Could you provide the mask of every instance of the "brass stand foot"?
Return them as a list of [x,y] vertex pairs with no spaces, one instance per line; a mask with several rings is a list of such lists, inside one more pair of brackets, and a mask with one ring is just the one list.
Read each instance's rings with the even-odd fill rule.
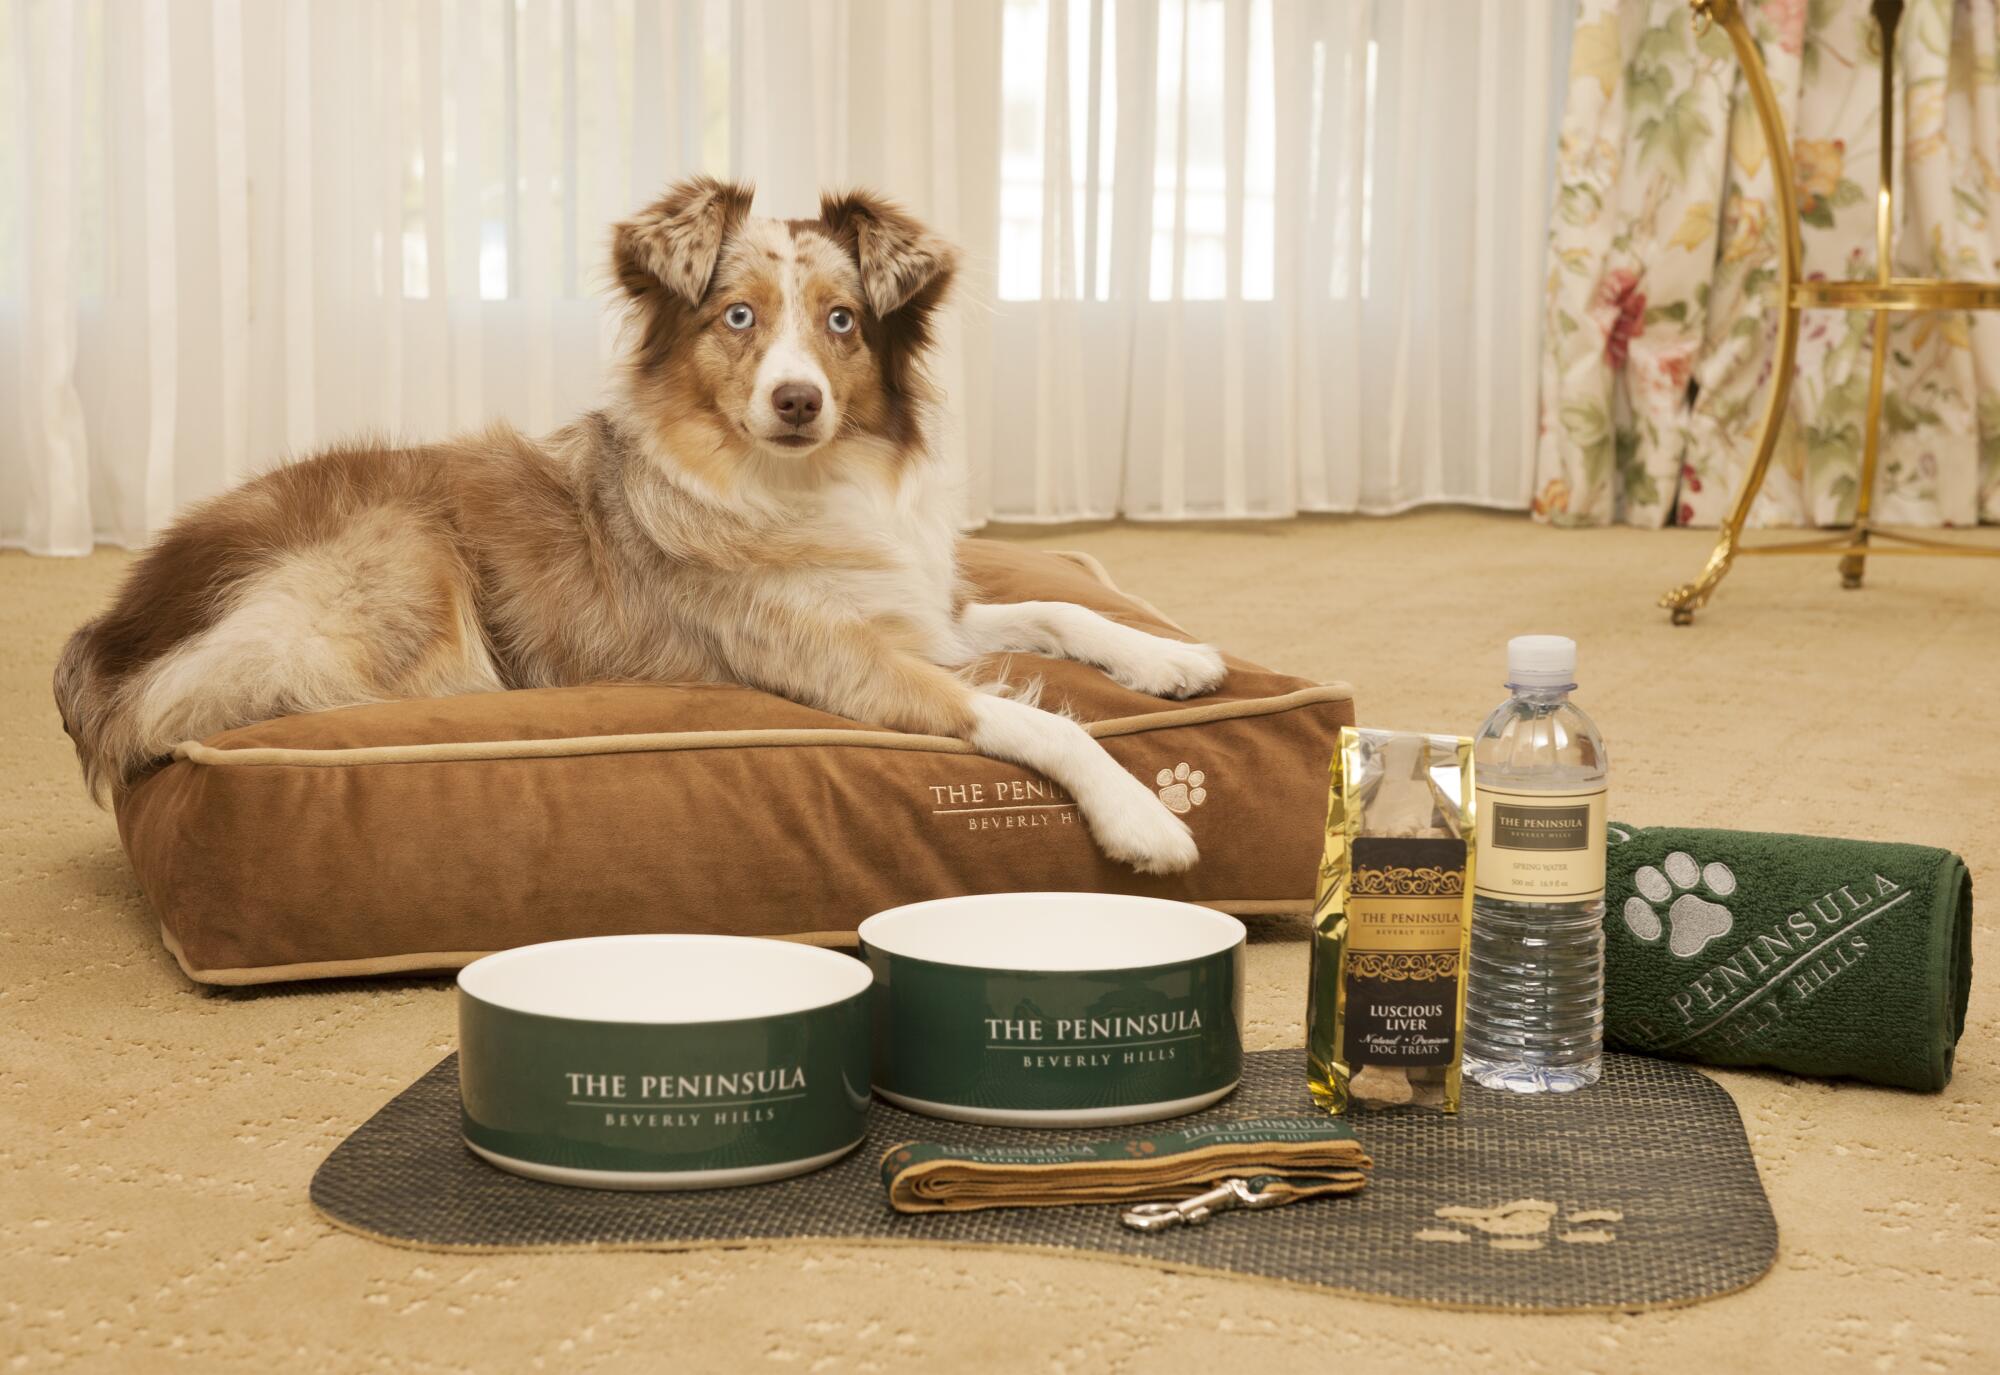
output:
[[1662,595],[1657,604],[1670,612],[1671,623],[1682,626],[1692,624],[1696,610],[1706,599],[1706,588],[1699,583],[1692,583],[1679,586]]
[[1843,589],[1859,589],[1863,584],[1863,579],[1865,560],[1861,555],[1849,555],[1842,558],[1839,568]]
[[1716,587],[1728,573],[1737,551],[1737,532],[1735,528],[1725,527],[1699,576],[1693,581],[1673,588],[1660,597],[1657,604],[1670,612],[1671,622],[1679,626],[1692,625],[1696,611],[1706,604]]

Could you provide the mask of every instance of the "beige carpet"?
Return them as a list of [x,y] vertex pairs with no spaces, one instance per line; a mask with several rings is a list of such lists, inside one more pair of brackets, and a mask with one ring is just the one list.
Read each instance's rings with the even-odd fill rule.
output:
[[[308,1177],[343,1135],[453,1046],[452,996],[445,981],[326,985],[227,995],[192,988],[161,949],[106,816],[87,805],[48,693],[49,670],[64,634],[105,600],[125,557],[66,562],[0,555],[0,1219],[0,1354],[27,1371],[75,1358],[105,1369],[490,1371],[503,1369],[1220,1371],[1225,1369],[1714,1370],[1831,1367],[1971,1372],[2000,1364],[2000,647],[2000,567],[1883,560],[1866,592],[1844,593],[1819,559],[1749,563],[1693,629],[1671,629],[1651,599],[1699,564],[1704,536],[1541,530],[1518,518],[1457,512],[1232,528],[1139,527],[1015,533],[1039,545],[1089,548],[1126,584],[1190,625],[1270,664],[1353,682],[1367,722],[1468,731],[1497,698],[1504,638],[1528,630],[1561,631],[1581,641],[1583,699],[1611,741],[1617,816],[1905,839],[1959,849],[1983,897],[1971,1020],[1952,1089],[1935,1097],[1750,1074],[1719,1075],[1740,1105],[1783,1231],[1776,1272],[1744,1295],[1669,1313],[1536,1319],[1440,1313],[1074,1258],[829,1246],[696,1253],[463,1258],[392,1250],[331,1230],[307,1208]],[[1306,946],[1290,924],[1265,929],[1252,954],[1251,1037],[1256,1047],[1299,1045]]]

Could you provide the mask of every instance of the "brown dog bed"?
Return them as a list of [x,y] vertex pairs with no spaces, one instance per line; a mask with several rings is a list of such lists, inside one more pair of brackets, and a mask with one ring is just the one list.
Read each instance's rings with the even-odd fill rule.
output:
[[[1327,764],[1354,707],[1346,685],[1317,685],[1234,658],[1223,689],[1190,702],[1168,702],[1121,687],[1088,666],[1018,655],[1005,667],[1008,680],[1044,679],[1043,704],[1069,710],[1191,825],[1202,862],[1181,876],[1145,877],[1101,856],[1069,799],[1033,772],[976,755],[961,741],[874,729],[744,687],[683,684],[607,685],[403,701],[273,720],[190,743],[119,802],[119,831],[171,952],[194,980],[233,984],[450,969],[490,951],[547,939],[644,931],[710,932],[849,942],[860,919],[897,903],[969,892],[1058,889],[1153,893],[1246,914],[1306,911],[1320,848]],[[986,601],[1071,600],[1153,633],[1192,638],[1144,602],[1119,592],[1093,559],[968,540],[963,566]]]

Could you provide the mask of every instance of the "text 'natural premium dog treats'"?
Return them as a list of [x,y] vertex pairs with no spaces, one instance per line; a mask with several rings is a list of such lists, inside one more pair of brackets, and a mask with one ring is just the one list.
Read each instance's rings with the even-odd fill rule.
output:
[[1475,833],[1470,817],[1474,783],[1470,738],[1344,727],[1332,768],[1324,854],[1317,884],[1308,1010],[1309,1086],[1316,1102],[1325,1109],[1412,1107],[1456,1113],[1459,1101]]

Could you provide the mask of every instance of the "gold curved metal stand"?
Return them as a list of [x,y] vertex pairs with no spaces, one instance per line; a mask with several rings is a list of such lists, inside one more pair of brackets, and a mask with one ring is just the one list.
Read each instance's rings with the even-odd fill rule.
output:
[[[2000,557],[2000,548],[1921,537],[1873,526],[1870,516],[1878,466],[1890,314],[1900,311],[2000,309],[2000,283],[1968,283],[1893,277],[1894,39],[1904,0],[1874,0],[1882,50],[1880,184],[1877,200],[1877,268],[1875,281],[1800,282],[1802,253],[1791,142],[1761,57],[1736,0],[1689,0],[1697,25],[1720,24],[1731,42],[1745,76],[1771,164],[1781,234],[1779,335],[1773,382],[1752,463],[1734,499],[1716,545],[1699,575],[1659,599],[1676,625],[1689,625],[1740,555],[1837,555],[1843,587],[1859,588],[1869,554]],[[1874,312],[1864,455],[1853,523],[1844,534],[1746,547],[1741,536],[1780,437],[1794,376],[1801,311],[1808,309],[1864,309]]]

